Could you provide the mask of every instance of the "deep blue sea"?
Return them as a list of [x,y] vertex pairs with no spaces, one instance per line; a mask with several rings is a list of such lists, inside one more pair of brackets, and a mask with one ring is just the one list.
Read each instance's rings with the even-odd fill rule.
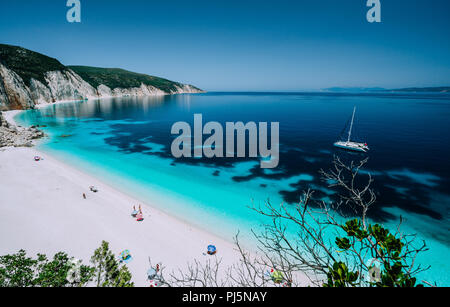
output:
[[[419,277],[443,285],[450,286],[450,235],[449,209],[450,205],[450,146],[448,134],[450,130],[450,94],[382,94],[262,93],[210,93],[202,94],[141,98],[125,98],[53,105],[39,110],[33,110],[22,113],[16,118],[23,124],[48,126],[44,129],[51,137],[39,145],[40,149],[93,175],[113,186],[166,212],[230,240],[238,230],[251,242],[250,229],[260,230],[260,219],[248,206],[264,204],[269,198],[272,203],[295,204],[307,188],[316,190],[315,197],[332,202],[336,193],[321,180],[318,170],[329,170],[334,155],[338,155],[347,161],[370,158],[364,171],[371,173],[375,180],[373,187],[377,195],[377,202],[369,212],[371,219],[395,230],[400,215],[406,218],[401,229],[406,233],[417,233],[420,239],[426,240],[430,250],[419,257],[418,262],[433,267]],[[261,170],[258,159],[242,158],[208,158],[174,159],[169,149],[175,136],[170,133],[173,122],[182,121],[192,123],[195,113],[202,113],[203,121],[232,122],[280,122],[280,162],[277,169]],[[352,112],[356,105],[355,134],[369,145],[371,151],[367,154],[348,153],[334,148],[333,143],[338,139]]]

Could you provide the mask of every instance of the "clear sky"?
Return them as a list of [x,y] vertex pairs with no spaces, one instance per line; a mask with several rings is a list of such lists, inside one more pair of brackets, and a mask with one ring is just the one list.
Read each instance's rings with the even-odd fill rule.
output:
[[66,22],[66,0],[0,0],[0,43],[15,44],[56,58],[66,65],[84,65],[104,67],[117,67],[190,83],[210,91],[219,90],[313,90],[335,86],[348,87],[382,87],[393,88],[415,86],[435,86],[450,85],[450,0],[382,0],[382,23],[369,24],[366,19],[366,0],[279,0],[275,1],[249,0],[168,1],[164,0],[82,0],[82,21],[79,25]]

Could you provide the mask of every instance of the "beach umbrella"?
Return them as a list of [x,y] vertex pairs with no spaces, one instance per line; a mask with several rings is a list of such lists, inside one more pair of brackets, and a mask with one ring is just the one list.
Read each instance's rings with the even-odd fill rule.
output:
[[129,250],[125,250],[121,252],[121,258],[124,260],[130,257],[131,257],[130,251]]
[[284,280],[284,276],[283,276],[282,272],[274,270],[271,275],[272,279],[275,283],[279,284]]
[[208,254],[210,255],[214,255],[217,251],[216,246],[212,245],[209,245],[207,248]]
[[145,220],[144,219],[143,215],[144,214],[140,213],[136,216],[138,222]]
[[139,212],[136,210],[132,211],[132,212],[131,216],[134,217],[136,217],[137,216]]
[[148,279],[150,280],[154,279],[157,275],[157,273],[156,269],[152,268],[150,268],[147,272]]
[[132,259],[132,257],[129,250],[125,250],[120,253],[120,257],[121,261],[126,262],[124,263],[129,263]]

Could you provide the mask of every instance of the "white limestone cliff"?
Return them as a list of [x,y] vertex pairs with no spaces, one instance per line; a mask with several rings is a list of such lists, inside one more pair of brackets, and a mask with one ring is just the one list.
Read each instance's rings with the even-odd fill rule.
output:
[[32,78],[28,87],[20,76],[0,63],[0,110],[23,109],[28,109],[33,108],[38,105],[53,103],[59,101],[67,101],[85,99],[95,99],[131,96],[136,97],[157,96],[173,94],[194,93],[200,93],[201,91],[189,85],[176,86],[176,90],[169,93],[163,91],[157,88],[143,84],[139,87],[129,88],[118,88],[112,89],[103,84],[98,86],[97,89],[93,87],[72,70],[68,69],[61,71],[50,71],[45,74],[45,78],[46,84]]
[[84,81],[81,77],[71,70],[67,70],[65,71],[59,71],[47,72],[45,77],[48,86],[52,94],[52,98],[56,101],[74,100],[78,100],[82,98],[86,98],[91,99],[98,98],[97,91],[91,85]]
[[21,77],[14,72],[10,70],[0,62],[0,110],[15,109],[25,109],[32,108],[34,105],[33,99],[31,98],[30,91],[25,85]]

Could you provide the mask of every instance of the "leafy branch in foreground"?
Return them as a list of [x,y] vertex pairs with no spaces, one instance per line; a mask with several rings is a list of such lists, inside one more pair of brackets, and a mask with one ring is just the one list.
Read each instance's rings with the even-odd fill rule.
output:
[[92,285],[93,281],[97,287],[131,287],[134,285],[131,281],[131,275],[126,266],[120,264],[109,249],[109,244],[103,240],[101,247],[95,251],[91,261],[95,267],[84,265],[78,260],[71,258],[65,253],[57,253],[51,261],[44,255],[38,254],[36,260],[27,256],[24,250],[12,255],[0,256],[0,287],[79,287]]
[[22,250],[15,254],[0,257],[0,287],[78,287],[87,283],[91,278],[93,274],[93,268],[83,265],[79,266],[78,277],[69,281],[68,277],[73,266],[72,260],[66,253],[58,252],[50,262],[45,255],[38,254],[36,259],[31,258],[26,256],[26,251]]
[[[310,190],[305,192],[295,207],[283,205],[273,206],[269,201],[263,206],[250,208],[268,220],[261,232],[253,232],[258,242],[258,253],[249,253],[242,248],[236,235],[235,243],[240,256],[239,262],[225,269],[227,273],[220,273],[220,261],[207,260],[205,264],[196,261],[185,270],[172,273],[166,280],[161,273],[159,277],[163,285],[174,286],[220,286],[259,287],[279,285],[287,287],[305,285],[304,279],[309,279],[309,285],[329,287],[404,287],[423,286],[418,284],[415,275],[427,269],[415,264],[417,255],[427,250],[425,242],[418,243],[415,235],[405,235],[400,230],[402,219],[394,232],[378,224],[371,224],[367,217],[370,208],[376,201],[376,195],[371,188],[373,180],[370,174],[365,175],[361,170],[367,163],[367,159],[356,164],[352,162],[347,165],[335,156],[331,170],[327,171],[320,170],[323,181],[331,188],[337,190],[337,201],[330,203],[313,199],[314,192]],[[346,212],[352,213],[349,218]],[[423,281],[427,286],[432,284]]]
[[95,276],[94,280],[97,287],[133,287],[134,285],[131,280],[132,276],[128,269],[125,265],[121,265],[112,252],[109,248],[109,242],[103,241],[100,247],[95,251],[93,257],[92,255],[91,261],[94,265],[95,269]]
[[[275,207],[268,202],[263,208],[252,208],[258,213],[269,218],[272,222],[266,225],[263,234],[255,234],[267,259],[282,259],[281,267],[285,267],[287,262],[289,271],[284,273],[305,272],[313,284],[331,287],[375,286],[380,287],[410,287],[418,285],[414,276],[429,268],[423,268],[415,263],[418,254],[427,250],[426,243],[416,244],[416,235],[405,235],[400,232],[401,219],[396,231],[392,232],[378,224],[370,225],[367,217],[367,213],[376,200],[375,192],[370,188],[373,180],[369,173],[365,182],[361,179],[360,169],[367,163],[367,159],[357,164],[351,163],[347,166],[336,156],[332,168],[329,172],[321,171],[322,178],[329,186],[339,189],[339,200],[332,206],[323,201],[313,200],[313,191],[305,192],[299,204],[293,208],[282,205]],[[351,208],[357,217],[347,220],[337,213],[344,207]],[[295,235],[286,231],[288,227],[296,229]]]

